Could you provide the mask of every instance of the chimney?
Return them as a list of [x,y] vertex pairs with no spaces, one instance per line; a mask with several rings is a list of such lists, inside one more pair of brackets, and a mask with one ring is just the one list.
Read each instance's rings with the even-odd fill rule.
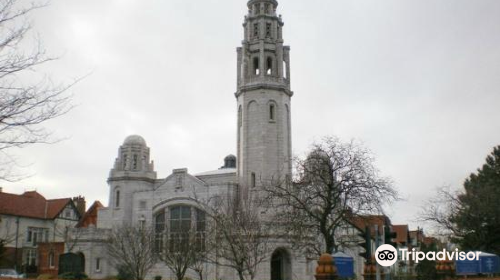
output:
[[82,216],[85,214],[86,208],[86,204],[85,197],[81,196],[78,196],[73,198],[73,201],[76,207],[78,212],[79,212],[80,216]]

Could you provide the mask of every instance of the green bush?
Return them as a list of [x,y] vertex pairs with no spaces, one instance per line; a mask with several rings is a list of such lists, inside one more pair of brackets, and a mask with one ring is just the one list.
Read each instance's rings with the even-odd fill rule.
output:
[[129,270],[124,267],[120,267],[118,268],[118,272],[117,279],[120,280],[133,280],[134,276],[129,272]]
[[162,280],[162,276],[158,275],[154,277],[154,280]]
[[81,272],[68,272],[61,274],[57,277],[60,279],[78,279],[76,280],[88,279],[88,277],[85,273]]

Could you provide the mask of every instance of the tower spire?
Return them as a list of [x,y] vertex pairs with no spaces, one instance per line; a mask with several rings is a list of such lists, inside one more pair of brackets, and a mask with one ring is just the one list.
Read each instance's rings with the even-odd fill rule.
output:
[[282,180],[291,174],[291,137],[290,102],[293,94],[290,84],[290,48],[284,45],[282,29],[284,25],[281,16],[277,15],[276,11],[278,4],[277,0],[250,0],[247,5],[249,10],[244,20],[244,36],[241,47],[237,48],[237,90],[236,95],[238,106],[238,160],[237,169],[240,185],[255,187],[271,180]]

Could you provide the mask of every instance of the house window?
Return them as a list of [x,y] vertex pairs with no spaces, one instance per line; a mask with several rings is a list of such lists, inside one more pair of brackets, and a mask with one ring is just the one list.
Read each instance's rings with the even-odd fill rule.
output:
[[269,109],[269,120],[271,121],[275,121],[275,106],[274,104],[270,104]]
[[48,256],[48,263],[50,268],[54,268],[55,267],[54,262],[54,252],[50,252]]
[[101,260],[100,258],[96,258],[95,263],[95,270],[96,272],[100,272],[101,270]]
[[30,249],[26,251],[25,260],[25,264],[28,266],[32,266],[37,265],[37,250],[35,249]]
[[251,184],[252,188],[255,188],[256,186],[256,174],[252,172],[251,175]]
[[120,206],[120,190],[116,190],[115,195],[115,208],[119,208]]
[[26,241],[32,245],[32,246],[36,246],[38,242],[48,242],[48,230],[44,228],[39,228],[29,227],[28,229]]
[[65,209],[64,216],[66,218],[71,218],[72,216],[72,210],[70,209]]

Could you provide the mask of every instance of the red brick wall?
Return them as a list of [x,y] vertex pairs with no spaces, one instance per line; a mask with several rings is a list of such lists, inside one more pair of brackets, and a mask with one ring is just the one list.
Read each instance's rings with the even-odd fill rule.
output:
[[[54,276],[58,276],[59,255],[64,253],[64,243],[60,242],[56,242],[52,243],[38,243],[38,274],[49,274]],[[49,255],[52,251],[54,255],[54,263],[53,267],[49,267]]]

